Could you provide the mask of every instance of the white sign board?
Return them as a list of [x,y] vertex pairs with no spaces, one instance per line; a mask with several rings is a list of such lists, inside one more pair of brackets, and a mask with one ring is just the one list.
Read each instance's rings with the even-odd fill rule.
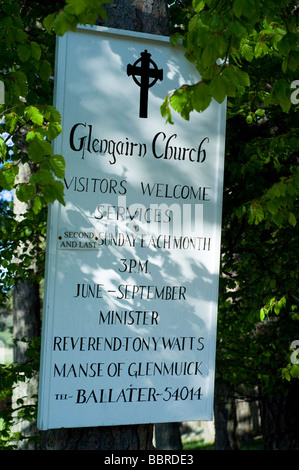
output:
[[203,114],[193,113],[188,123],[174,112],[174,125],[167,124],[161,116],[160,107],[168,93],[187,83],[195,83],[200,79],[193,66],[186,61],[183,49],[170,46],[169,38],[102,28],[84,28],[59,38],[57,50],[56,95],[55,104],[62,116],[63,132],[55,144],[55,152],[63,155],[66,161],[65,190],[66,207],[54,203],[49,213],[38,423],[40,429],[204,420],[212,420],[213,411],[214,373],[222,201],[222,185],[224,157],[225,107],[214,102]]

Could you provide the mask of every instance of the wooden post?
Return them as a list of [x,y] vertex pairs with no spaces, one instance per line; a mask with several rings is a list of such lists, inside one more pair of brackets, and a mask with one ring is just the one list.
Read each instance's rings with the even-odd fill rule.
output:
[[[18,282],[13,291],[13,336],[16,341],[13,351],[14,357],[14,363],[22,363],[26,362],[26,354],[27,344],[21,341],[24,338],[31,340],[40,336],[40,309],[39,284],[29,279]],[[18,401],[20,399],[24,400],[24,406],[32,404],[32,396],[37,394],[38,390],[38,377],[33,377],[28,381],[22,382],[21,380],[14,389],[12,399],[14,409],[19,408]],[[29,437],[37,433],[36,426],[28,421],[20,420],[13,426],[13,432],[21,432],[24,436]],[[14,192],[14,213],[16,220],[21,221],[27,208],[26,203],[19,201]],[[23,183],[29,181],[30,173],[29,165],[24,164],[19,166],[19,173],[15,182]],[[33,448],[24,440],[16,443],[18,449],[27,450]],[[33,258],[31,268],[35,271],[35,261]],[[23,246],[19,246],[19,253],[21,254]],[[21,263],[21,260],[16,259],[15,263]],[[30,251],[30,244],[27,249]]]

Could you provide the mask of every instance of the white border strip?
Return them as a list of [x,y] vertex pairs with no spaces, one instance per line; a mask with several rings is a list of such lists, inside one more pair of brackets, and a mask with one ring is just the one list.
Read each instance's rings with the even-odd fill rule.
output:
[[170,41],[169,36],[158,35],[147,33],[131,31],[132,30],[126,30],[107,27],[99,26],[93,26],[79,25],[77,29],[78,31],[83,30],[91,33],[95,33],[104,32],[102,33],[113,35],[133,37],[142,39],[155,40],[169,43]]

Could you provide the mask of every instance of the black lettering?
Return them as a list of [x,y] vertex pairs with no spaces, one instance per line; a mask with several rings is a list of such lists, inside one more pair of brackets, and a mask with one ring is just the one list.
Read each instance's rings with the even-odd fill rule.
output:
[[86,135],[78,138],[79,144],[80,145],[76,147],[74,141],[74,135],[78,127],[81,126],[86,127],[86,122],[85,124],[81,123],[76,123],[72,128],[70,134],[70,145],[71,149],[75,151],[79,151],[83,150],[82,159],[84,159],[84,146],[86,138]]

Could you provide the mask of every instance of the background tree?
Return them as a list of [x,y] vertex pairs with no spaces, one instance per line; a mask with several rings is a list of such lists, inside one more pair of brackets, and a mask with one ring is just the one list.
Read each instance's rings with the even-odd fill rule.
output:
[[4,417],[3,446],[7,445],[6,438],[13,423],[12,437],[19,447],[28,448],[32,433],[25,428],[30,428],[30,422],[35,415],[37,387],[38,342],[35,359],[29,358],[28,341],[35,341],[40,335],[40,308],[39,285],[43,275],[46,216],[46,204],[57,199],[63,203],[63,183],[54,179],[64,177],[64,164],[62,156],[54,155],[49,141],[55,138],[61,130],[59,113],[53,108],[51,101],[53,79],[51,78],[54,53],[54,38],[46,39],[41,23],[51,7],[58,7],[62,2],[40,5],[35,2],[13,2],[2,0],[0,4],[0,37],[1,45],[0,60],[1,80],[5,87],[5,104],[0,107],[1,120],[0,127],[1,164],[0,173],[0,184],[3,190],[14,192],[14,202],[1,215],[1,244],[2,288],[0,296],[1,303],[6,302],[13,288],[14,335],[14,366],[1,367],[1,395],[7,401],[7,396],[14,398],[10,405],[1,410]]
[[298,365],[290,362],[292,340],[299,338],[298,309],[298,235],[297,231],[298,201],[298,100],[292,99],[299,59],[298,40],[298,3],[293,1],[274,2],[265,0],[203,1],[195,0],[191,2],[175,2],[173,10],[179,19],[173,40],[182,39],[186,49],[186,57],[194,63],[201,75],[201,79],[198,83],[182,87],[166,98],[162,110],[167,120],[172,121],[171,108],[177,109],[188,121],[190,113],[203,111],[213,99],[220,102],[228,98],[225,181],[224,190],[221,277],[219,304],[217,361],[218,380],[221,385],[222,395],[238,398],[259,399],[265,448],[294,448],[299,439],[295,424],[298,419]]

